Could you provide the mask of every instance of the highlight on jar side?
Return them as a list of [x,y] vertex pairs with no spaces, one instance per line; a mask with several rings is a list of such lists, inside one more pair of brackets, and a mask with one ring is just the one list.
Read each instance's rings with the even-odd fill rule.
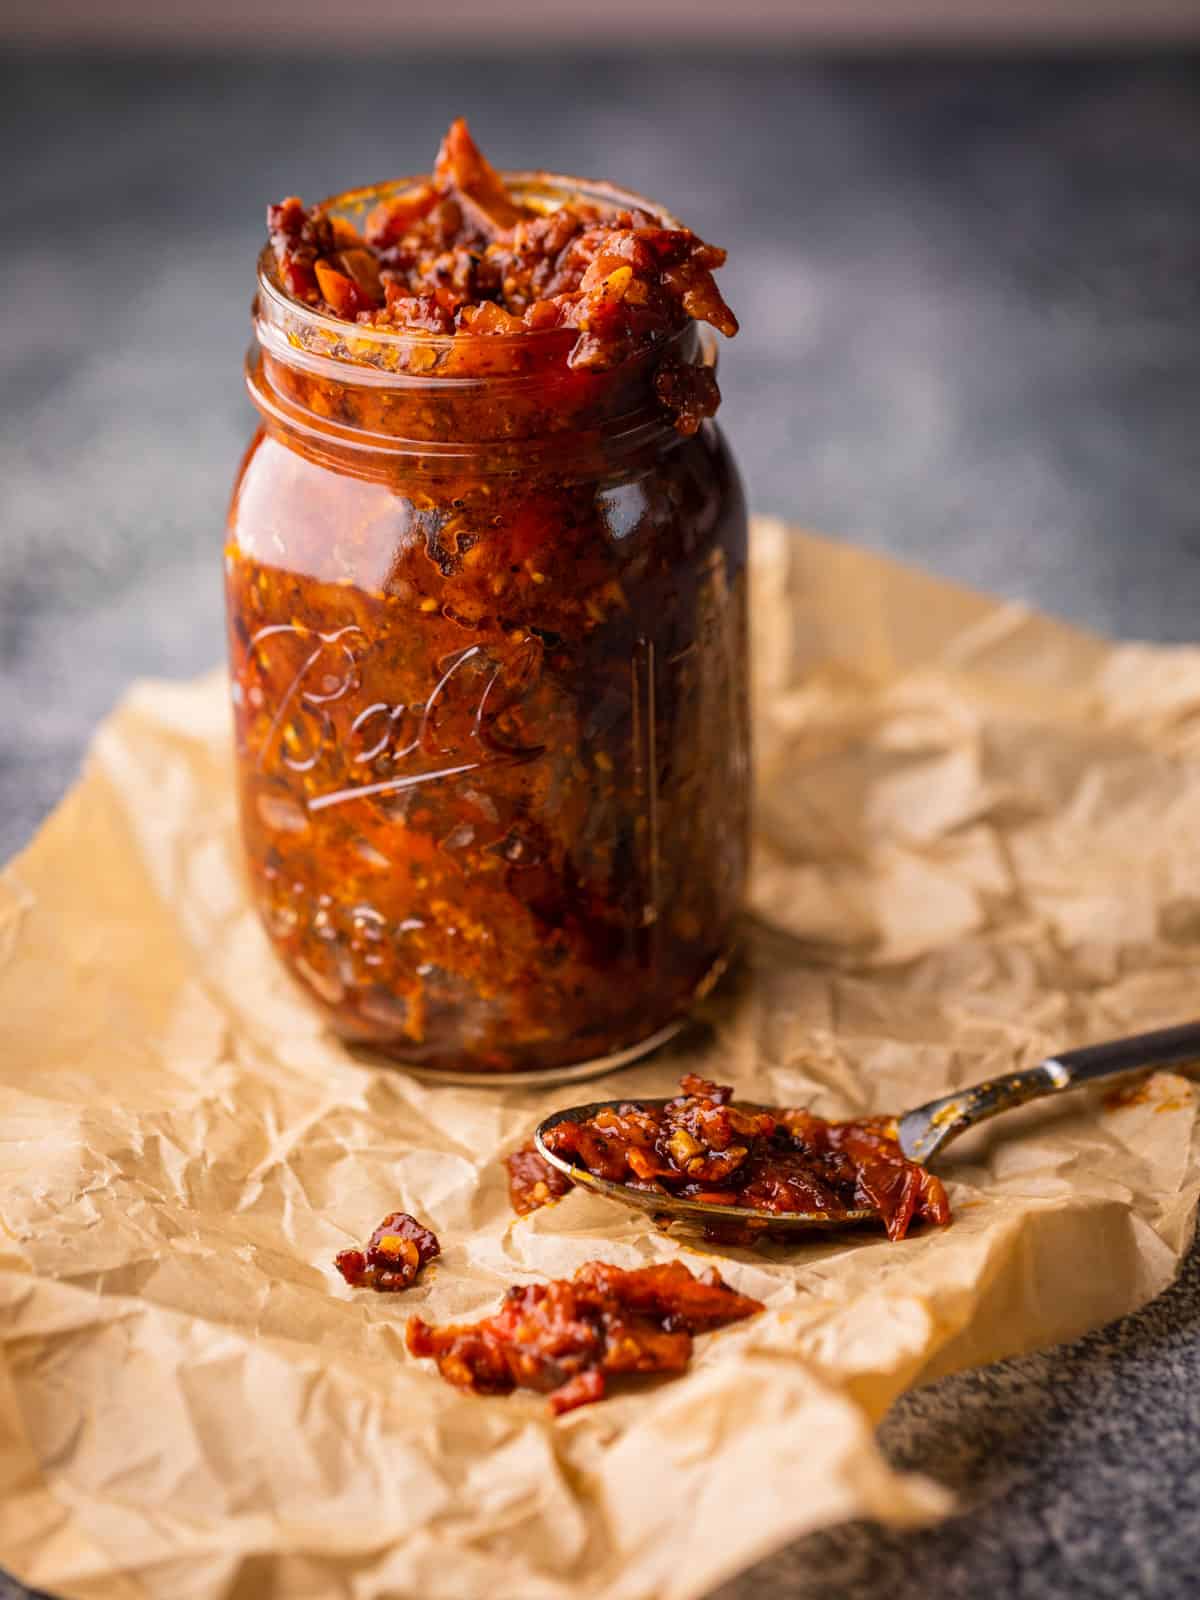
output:
[[736,470],[716,424],[715,329],[730,336],[737,326],[712,277],[725,257],[649,202],[606,185],[541,173],[499,175],[458,120],[445,137],[432,175],[349,192],[310,210],[294,198],[269,208],[247,380],[262,420],[234,490],[226,550],[229,639],[243,831],[252,893],[275,949],[339,1034],[418,1068],[449,1074],[560,1073],[629,1057],[661,1039],[718,977],[733,949],[746,872],[749,774],[746,641],[746,511]]

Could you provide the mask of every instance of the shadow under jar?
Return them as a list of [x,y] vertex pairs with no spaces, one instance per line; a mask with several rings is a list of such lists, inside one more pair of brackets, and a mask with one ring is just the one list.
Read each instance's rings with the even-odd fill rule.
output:
[[[226,552],[228,622],[241,810],[252,894],[275,948],[342,1037],[440,1075],[555,1074],[649,1049],[716,979],[731,953],[746,871],[749,766],[746,676],[746,511],[735,467],[714,423],[682,437],[656,397],[659,374],[714,362],[712,343],[693,324],[610,371],[569,369],[570,329],[476,338],[395,332],[334,320],[290,299],[264,251],[247,376],[262,421],[234,491]],[[543,176],[508,175],[514,193],[581,194],[627,203],[619,192]],[[343,196],[330,209],[354,219],[396,184]]]

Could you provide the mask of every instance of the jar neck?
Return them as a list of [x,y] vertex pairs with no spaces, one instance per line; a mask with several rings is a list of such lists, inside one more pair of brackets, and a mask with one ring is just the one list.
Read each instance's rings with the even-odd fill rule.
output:
[[566,360],[576,336],[572,329],[507,336],[399,334],[335,320],[289,299],[271,281],[261,278],[253,316],[255,339],[246,364],[250,394],[269,429],[309,453],[344,456],[420,457],[431,465],[470,458],[474,467],[527,471],[534,457],[564,461],[576,455],[618,457],[663,444],[674,432],[656,385],[664,368],[715,364],[715,345],[692,322],[656,345],[605,371],[573,370]]

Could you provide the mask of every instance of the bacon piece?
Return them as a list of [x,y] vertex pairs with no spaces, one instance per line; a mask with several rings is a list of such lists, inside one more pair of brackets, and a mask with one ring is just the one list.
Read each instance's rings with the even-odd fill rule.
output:
[[460,117],[453,121],[443,140],[435,163],[434,178],[439,192],[453,194],[469,219],[485,234],[491,235],[514,226],[525,214],[512,200],[499,174],[484,157],[473,140],[466,120]]
[[385,250],[397,244],[410,229],[428,215],[438,201],[437,190],[430,184],[423,184],[377,204],[368,214],[363,228],[367,243],[378,250]]

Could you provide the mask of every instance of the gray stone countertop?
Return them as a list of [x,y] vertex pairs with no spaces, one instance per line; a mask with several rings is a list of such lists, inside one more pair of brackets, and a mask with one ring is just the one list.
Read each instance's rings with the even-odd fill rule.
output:
[[[9,156],[0,401],[0,857],[21,846],[70,782],[92,728],[135,674],[193,674],[220,657],[219,541],[229,487],[252,422],[239,375],[264,201],[298,191],[309,197],[425,165],[449,115],[464,110],[499,163],[605,175],[660,199],[733,254],[723,282],[745,331],[723,354],[724,416],[755,504],[1112,633],[1193,642],[1200,617],[1200,77],[1193,57],[806,59],[731,56],[389,58],[15,57],[0,62],[0,126]],[[1200,1590],[1200,1498],[1193,1469],[1200,1428],[1200,1263],[1194,1255],[1178,1284],[1142,1313],[1064,1349],[963,1375],[906,1398],[882,1429],[890,1455],[957,1488],[964,1512],[933,1531],[901,1535],[854,1524],[808,1539],[720,1589],[719,1600],[876,1600],[1010,1596],[1170,1600]],[[0,1600],[23,1594],[0,1575]]]

